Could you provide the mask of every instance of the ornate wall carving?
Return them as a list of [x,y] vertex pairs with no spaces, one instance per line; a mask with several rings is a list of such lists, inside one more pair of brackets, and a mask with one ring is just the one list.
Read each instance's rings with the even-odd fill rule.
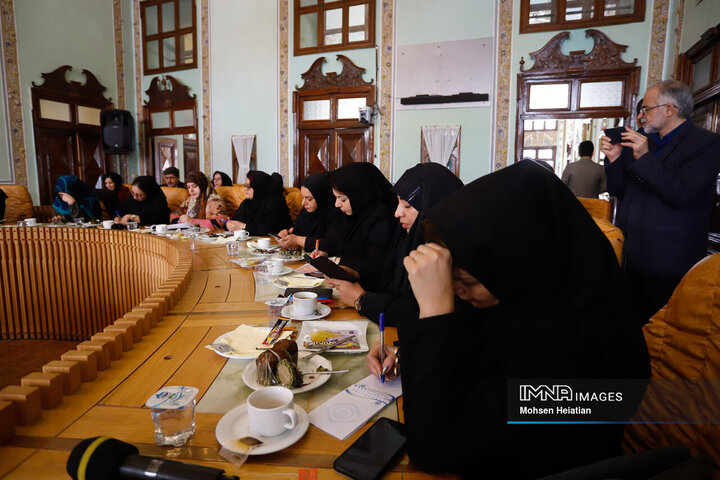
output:
[[113,0],[113,13],[114,35],[115,52],[116,74],[117,100],[115,103],[116,108],[121,109],[125,109],[125,96],[124,73],[125,69],[124,64],[123,37],[122,4],[121,0]]
[[497,170],[507,166],[509,141],[508,137],[509,117],[509,106],[512,81],[512,68],[511,63],[512,55],[512,30],[513,0],[500,0],[498,4],[498,19],[496,35],[497,41],[496,70],[495,115],[494,160],[491,171]]
[[290,165],[292,161],[289,155],[288,132],[289,118],[289,95],[288,91],[289,49],[288,8],[288,0],[278,0],[278,107],[278,135],[277,139],[278,145],[278,159],[277,161],[278,171],[283,177],[287,181],[288,185],[292,184],[289,177]]
[[[664,59],[667,36],[668,8],[669,0],[655,0],[653,8],[653,15],[651,31],[650,46],[648,65],[647,87],[663,80]],[[680,40],[678,36],[677,40],[678,44]]]
[[382,1],[380,55],[380,77],[377,81],[379,89],[378,107],[381,113],[377,118],[379,139],[379,165],[377,165],[387,178],[391,178],[392,138],[393,133],[392,124],[393,105],[392,98],[393,76],[394,16],[394,1]]
[[203,158],[202,167],[204,172],[212,172],[212,153],[211,146],[210,93],[209,44],[209,0],[202,0],[201,7],[201,43],[200,47],[202,54],[201,74],[202,82],[202,120]]
[[28,186],[23,126],[23,120],[17,48],[17,40],[15,28],[14,5],[13,0],[0,0],[0,26],[2,30],[2,35],[5,82],[7,93],[6,100],[9,116],[8,134],[11,144],[13,174],[15,183]]

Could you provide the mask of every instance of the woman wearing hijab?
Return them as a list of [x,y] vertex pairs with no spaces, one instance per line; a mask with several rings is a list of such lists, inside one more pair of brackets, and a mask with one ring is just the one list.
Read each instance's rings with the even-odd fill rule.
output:
[[398,318],[417,318],[418,308],[411,291],[406,272],[402,262],[407,254],[424,242],[420,226],[424,218],[424,212],[464,186],[463,182],[446,167],[436,163],[421,163],[407,170],[392,188],[398,199],[398,205],[394,215],[398,222],[390,249],[394,253],[387,258],[385,273],[392,281],[390,288],[383,292],[367,292],[359,284],[335,279],[329,281],[339,290],[341,302],[354,306],[360,314],[378,323],[380,314],[384,313],[385,325],[395,325]]
[[381,291],[389,285],[391,280],[383,273],[383,268],[393,234],[394,222],[393,214],[397,205],[397,198],[392,192],[390,183],[375,165],[365,162],[356,162],[344,166],[330,173],[330,183],[336,199],[335,205],[344,214],[341,228],[328,233],[326,237],[328,248],[325,252],[332,256],[341,256],[341,264],[357,272],[360,284],[369,291]]
[[97,191],[99,198],[104,205],[107,212],[112,215],[117,211],[119,207],[131,194],[130,189],[124,185],[122,177],[117,172],[110,172],[102,175],[102,182],[103,188]]
[[233,183],[230,177],[226,173],[219,171],[214,171],[212,179],[212,185],[213,189],[222,186],[233,186]]
[[131,186],[131,197],[126,200],[119,208],[119,216],[115,218],[115,222],[125,225],[129,222],[134,222],[145,225],[161,224],[165,224],[169,223],[169,210],[166,198],[161,188],[152,176],[139,176],[133,182]]
[[190,171],[185,178],[186,187],[190,196],[180,205],[176,211],[171,214],[171,219],[178,218],[180,223],[191,223],[195,220],[208,219],[221,219],[225,221],[230,217],[224,211],[224,202],[218,194],[212,194],[208,196],[208,183],[207,179],[203,173],[199,171]]
[[236,211],[227,225],[228,230],[247,230],[250,235],[262,235],[275,234],[280,231],[291,227],[292,223],[286,201],[283,196],[283,187],[282,178],[277,172],[270,175],[262,171],[250,170],[247,175],[245,186],[245,198]]
[[66,220],[71,221],[76,218],[83,218],[87,221],[101,218],[101,208],[98,197],[95,191],[77,177],[72,175],[65,175],[58,178],[55,188],[56,195],[53,201],[53,208],[58,215],[52,219],[64,218]]
[[289,230],[284,230],[279,233],[280,239],[278,243],[285,248],[299,247],[308,252],[315,250],[317,241],[321,250],[325,245],[323,238],[327,230],[339,226],[342,221],[341,212],[334,206],[335,198],[331,190],[328,173],[309,175],[303,181],[300,188],[303,206],[296,219],[294,227]]
[[[517,404],[519,387],[509,388],[508,380],[521,379],[543,385],[557,385],[552,379],[646,379],[649,375],[648,353],[639,327],[633,324],[622,296],[620,270],[609,242],[574,196],[555,175],[530,162],[522,162],[476,180],[427,212],[426,240],[435,240],[412,251],[404,261],[419,308],[419,318],[398,322],[404,410],[408,452],[413,463],[427,472],[451,472],[472,478],[478,471],[499,472],[506,478],[534,478],[619,454],[623,425],[507,425],[510,417],[518,418],[519,408],[511,409],[508,403]],[[633,413],[643,395],[641,389],[623,392],[622,401],[613,406],[614,421],[624,421]],[[373,374],[380,375],[379,345],[374,346],[367,360]],[[388,358],[383,365],[391,373],[396,357],[387,347]]]

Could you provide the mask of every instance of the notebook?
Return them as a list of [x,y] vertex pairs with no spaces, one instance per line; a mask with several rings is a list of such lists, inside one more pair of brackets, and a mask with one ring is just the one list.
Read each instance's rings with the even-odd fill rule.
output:
[[310,423],[341,440],[345,439],[359,429],[379,412],[402,394],[401,382],[399,377],[391,381],[386,380],[383,384],[373,374],[350,386],[327,401],[309,413]]

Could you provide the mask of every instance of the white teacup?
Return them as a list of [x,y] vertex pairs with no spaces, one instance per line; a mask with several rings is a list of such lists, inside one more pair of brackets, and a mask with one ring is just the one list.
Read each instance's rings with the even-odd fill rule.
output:
[[280,386],[270,386],[255,391],[247,398],[247,409],[250,432],[265,437],[270,437],[279,435],[290,429],[294,428],[298,423],[297,414],[294,408],[293,393],[287,388]]
[[151,230],[158,233],[167,233],[167,225],[165,224],[159,224],[151,226]]
[[234,234],[235,239],[240,240],[246,240],[250,236],[248,231],[246,230],[237,230],[233,232]]
[[257,239],[257,244],[258,248],[262,249],[266,249],[270,248],[271,244],[271,242],[270,238],[264,237]]
[[106,220],[102,222],[102,227],[105,229],[111,229],[115,222],[112,220]]
[[293,294],[293,313],[300,316],[307,316],[312,315],[316,311],[317,299],[317,294],[313,292],[309,292],[301,291]]
[[136,222],[127,222],[126,227],[127,225],[127,230],[134,230],[138,228],[138,223]]
[[25,226],[33,226],[37,225],[37,219],[35,218],[28,218],[26,219],[25,220]]
[[279,259],[273,259],[270,263],[270,273],[274,275],[278,275],[279,274],[283,271],[284,265],[284,264],[283,260]]

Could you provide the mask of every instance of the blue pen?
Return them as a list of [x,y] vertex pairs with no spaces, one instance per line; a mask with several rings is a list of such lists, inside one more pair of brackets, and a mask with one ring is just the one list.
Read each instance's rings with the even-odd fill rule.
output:
[[380,361],[382,370],[380,378],[382,384],[385,380],[385,374],[387,369],[384,365],[385,357],[385,346],[384,323],[384,313],[381,313],[379,317],[380,342],[381,343],[380,356]]
[[120,218],[119,212],[116,210],[115,209],[116,217]]

